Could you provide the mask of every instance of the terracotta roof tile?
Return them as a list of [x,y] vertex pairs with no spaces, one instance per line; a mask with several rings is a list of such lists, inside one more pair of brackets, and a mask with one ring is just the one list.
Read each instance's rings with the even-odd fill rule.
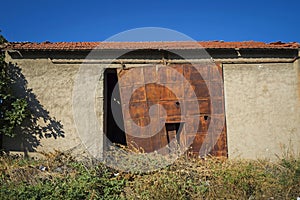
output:
[[300,44],[295,42],[286,43],[278,42],[267,43],[261,42],[252,41],[234,42],[212,41],[191,42],[181,41],[176,42],[52,42],[33,43],[31,42],[15,42],[7,44],[5,49],[22,50],[91,50],[95,48],[100,49],[167,49],[197,49],[202,47],[208,49],[227,49],[231,48],[248,49],[296,49],[300,48]]

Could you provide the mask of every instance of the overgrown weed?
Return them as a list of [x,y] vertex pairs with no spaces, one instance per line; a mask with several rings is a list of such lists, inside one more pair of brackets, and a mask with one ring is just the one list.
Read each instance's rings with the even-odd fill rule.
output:
[[52,153],[43,154],[45,158],[37,160],[10,156],[5,155],[0,157],[0,195],[2,199],[174,199],[286,199],[296,199],[300,194],[300,161],[299,156],[290,155],[282,157],[278,157],[278,160],[273,162],[266,160],[229,160],[225,158],[218,158],[210,157],[206,159],[188,158],[184,156],[178,159],[172,164],[157,171],[138,173],[131,173],[110,168],[101,163],[78,161],[71,156],[71,154],[57,151]]

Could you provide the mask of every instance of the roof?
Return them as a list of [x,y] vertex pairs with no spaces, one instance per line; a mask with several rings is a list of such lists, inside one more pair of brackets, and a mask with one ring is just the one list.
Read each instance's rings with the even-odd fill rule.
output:
[[44,42],[40,43],[26,42],[19,42],[7,43],[4,49],[9,50],[60,50],[66,51],[85,50],[91,50],[96,48],[105,50],[130,49],[163,49],[167,50],[176,49],[198,49],[202,47],[208,49],[296,49],[300,48],[300,44],[295,42],[284,43],[280,42],[276,42],[268,43],[252,41],[235,42],[213,41],[202,41],[198,42],[186,41],[174,41],[170,42],[166,41],[159,42]]

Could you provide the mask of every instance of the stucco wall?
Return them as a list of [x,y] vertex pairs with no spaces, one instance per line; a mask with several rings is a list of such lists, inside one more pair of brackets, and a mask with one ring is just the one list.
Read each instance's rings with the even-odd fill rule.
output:
[[223,64],[224,80],[225,106],[227,127],[228,147],[229,158],[273,158],[277,155],[281,156],[284,152],[291,151],[294,153],[298,153],[300,149],[300,132],[299,81],[299,63],[277,63],[261,64]]
[[[83,150],[80,139],[78,136],[75,125],[72,108],[72,99],[74,80],[81,64],[53,64],[49,59],[20,59],[14,60],[7,54],[6,59],[7,63],[11,62],[11,66],[17,70],[20,69],[21,74],[22,76],[16,85],[18,92],[30,102],[29,105],[34,115],[39,120],[31,126],[30,130],[26,130],[29,134],[26,136],[18,136],[12,139],[5,137],[3,143],[4,149],[14,151],[52,151],[55,149],[63,151],[68,150],[73,148]],[[27,137],[28,135],[32,135],[32,137]]]
[[[227,132],[228,152],[229,158],[273,158],[277,155],[281,155],[289,149],[292,149],[296,154],[300,149],[300,61],[294,63],[244,64],[223,64],[226,121],[227,127]],[[29,93],[34,95],[32,105],[38,114],[39,118],[38,122],[40,131],[43,135],[36,134],[36,138],[32,141],[27,138],[13,138],[15,139],[4,138],[3,147],[9,150],[18,151],[28,150],[43,151],[53,151],[53,149],[65,150],[76,148],[80,151],[85,151],[74,122],[73,103],[73,96],[74,82],[79,70],[82,65],[78,64],[54,64],[51,60],[45,59],[13,59],[7,54],[6,61],[21,69],[21,72],[27,82],[26,89],[33,89]],[[103,130],[103,76],[100,76],[96,95],[95,108],[100,128]],[[51,132],[63,131],[63,136],[55,137],[55,133],[51,135]],[[118,68],[122,65],[103,65],[103,72],[106,67]],[[63,125],[57,130],[51,130],[49,124],[55,127],[58,124]],[[89,118],[82,111],[82,118],[89,122]],[[100,141],[96,148],[102,149],[103,145]],[[90,65],[87,64],[82,67],[90,69]]]

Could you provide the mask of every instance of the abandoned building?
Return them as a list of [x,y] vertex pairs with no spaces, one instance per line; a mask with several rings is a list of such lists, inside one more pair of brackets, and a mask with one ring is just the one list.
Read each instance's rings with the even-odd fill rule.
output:
[[[95,148],[104,149],[106,144],[101,137],[106,136],[111,142],[126,145],[135,145],[142,148],[147,152],[151,152],[170,144],[171,140],[175,138],[179,144],[189,144],[191,153],[198,155],[206,139],[214,145],[204,153],[232,158],[273,158],[287,151],[300,153],[300,47],[299,43],[232,42],[211,41],[207,42],[197,42],[198,47],[189,42],[78,42],[8,43],[3,49],[6,53],[6,62],[17,72],[16,90],[19,95],[27,99],[35,119],[28,122],[31,126],[24,130],[26,137],[13,139],[4,137],[2,147],[9,151],[39,151],[68,150],[81,145],[83,141],[78,132],[84,132],[77,122],[87,123],[92,121],[82,109],[86,106],[77,101],[79,120],[74,117],[74,87],[79,70],[88,71],[95,65],[100,68],[96,90],[93,97],[95,101],[94,110],[96,114],[100,131],[98,144]],[[133,130],[131,121],[142,127],[154,122],[154,128],[138,132],[142,137],[130,134]],[[121,125],[114,119],[112,107],[119,113]],[[157,104],[161,106],[154,107],[153,116],[149,114],[150,107]],[[199,56],[199,49],[208,53]]]

